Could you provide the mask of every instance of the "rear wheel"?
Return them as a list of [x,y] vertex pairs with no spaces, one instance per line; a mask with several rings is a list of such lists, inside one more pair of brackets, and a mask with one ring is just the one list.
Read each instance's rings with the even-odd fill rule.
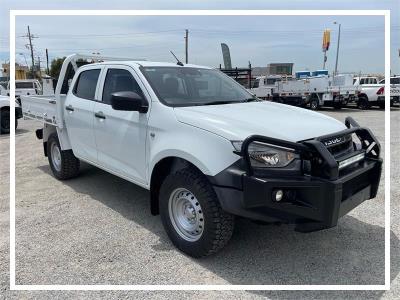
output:
[[360,97],[358,100],[357,105],[359,109],[366,110],[370,108],[370,105],[367,97]]
[[64,180],[76,177],[79,173],[80,162],[78,158],[76,158],[71,150],[61,150],[60,144],[56,133],[54,133],[49,136],[47,143],[47,151],[49,163],[52,171],[54,175],[57,179]]
[[319,108],[319,100],[317,96],[313,96],[310,101],[310,108],[313,110],[318,110]]
[[166,231],[173,244],[180,250],[193,257],[202,257],[215,253],[225,246],[232,235],[234,224],[234,216],[222,210],[214,190],[203,174],[196,170],[189,168],[185,168],[167,176],[162,185],[160,191],[160,212],[163,224]]
[[[10,113],[8,110],[4,110],[2,111],[1,112],[0,118],[1,128],[1,134],[8,134],[10,131]],[[17,122],[16,123],[17,125]]]

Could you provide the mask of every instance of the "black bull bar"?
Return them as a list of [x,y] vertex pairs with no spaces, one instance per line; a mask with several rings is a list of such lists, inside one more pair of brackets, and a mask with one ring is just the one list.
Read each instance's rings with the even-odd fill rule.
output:
[[332,134],[321,136],[313,139],[300,142],[292,142],[274,138],[267,137],[259,135],[252,135],[245,139],[242,145],[240,153],[245,162],[246,172],[248,176],[252,176],[254,174],[254,170],[250,162],[250,157],[248,151],[250,144],[254,142],[260,142],[287,148],[293,149],[300,155],[301,159],[310,163],[311,168],[310,175],[319,177],[330,180],[335,180],[339,178],[339,162],[329,150],[323,142],[323,141],[340,137],[352,134],[355,134],[361,142],[361,147],[365,154],[365,158],[375,160],[373,159],[379,160],[381,149],[380,143],[369,129],[362,127],[351,117],[347,117],[345,120],[346,129]]

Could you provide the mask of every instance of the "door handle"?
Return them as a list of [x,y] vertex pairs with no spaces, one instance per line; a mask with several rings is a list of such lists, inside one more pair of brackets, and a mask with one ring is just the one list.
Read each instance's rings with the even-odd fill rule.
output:
[[74,107],[73,109],[72,105],[69,105],[64,108],[69,111],[74,111]]
[[102,111],[97,112],[95,113],[95,117],[102,119],[106,119],[106,117]]

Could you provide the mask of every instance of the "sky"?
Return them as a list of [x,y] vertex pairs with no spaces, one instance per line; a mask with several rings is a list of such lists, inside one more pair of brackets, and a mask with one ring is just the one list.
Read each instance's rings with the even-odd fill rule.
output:
[[[189,63],[218,67],[223,62],[220,44],[224,42],[230,47],[233,66],[245,67],[250,60],[252,66],[265,67],[268,63],[281,62],[293,62],[295,70],[314,70],[322,68],[323,58],[321,47],[322,33],[325,28],[331,29],[331,46],[328,52],[327,70],[333,71],[335,62],[338,30],[336,22],[341,24],[341,36],[338,68],[339,72],[366,73],[384,73],[384,18],[380,16],[258,16],[222,16],[167,16],[163,17],[109,16],[104,17],[72,16],[57,17],[29,16],[18,16],[16,22],[16,37],[17,61],[22,64],[30,63],[30,52],[25,46],[28,42],[26,37],[28,24],[35,37],[34,41],[35,58],[45,59],[45,48],[49,50],[50,59],[74,53],[89,53],[98,52],[102,54],[159,61],[175,61],[169,51],[172,50],[180,59],[184,61],[184,30],[189,29]],[[244,1],[153,1],[147,4],[136,1],[114,0],[111,6],[110,1],[30,1],[6,1],[0,13],[0,62],[9,59],[9,20],[8,9],[186,9],[375,9],[390,9],[392,14],[391,31],[391,69],[394,74],[400,74],[400,59],[397,52],[400,47],[400,1],[382,1],[360,0],[348,1],[338,0],[312,1],[308,0],[252,1],[252,7],[246,6]]]

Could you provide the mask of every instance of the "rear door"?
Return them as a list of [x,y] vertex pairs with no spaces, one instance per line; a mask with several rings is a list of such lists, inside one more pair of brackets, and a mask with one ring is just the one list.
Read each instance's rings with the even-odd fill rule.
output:
[[98,83],[101,70],[101,67],[97,66],[91,66],[77,73],[71,89],[66,98],[64,106],[65,111],[64,115],[69,137],[74,154],[78,157],[91,162],[96,163],[97,161],[97,152],[93,128],[94,116],[93,111],[95,103],[98,98]]
[[98,153],[98,161],[100,165],[128,179],[145,184],[147,180],[146,157],[145,153],[146,145],[148,115],[134,111],[118,111],[113,109],[110,102],[112,93],[124,91],[132,91],[137,93],[148,99],[149,104],[151,104],[150,98],[136,73],[130,66],[118,65],[111,65],[104,69],[102,80],[102,88],[100,88],[101,95],[99,98],[100,101],[95,103],[94,111],[95,115],[94,126],[94,131]]

